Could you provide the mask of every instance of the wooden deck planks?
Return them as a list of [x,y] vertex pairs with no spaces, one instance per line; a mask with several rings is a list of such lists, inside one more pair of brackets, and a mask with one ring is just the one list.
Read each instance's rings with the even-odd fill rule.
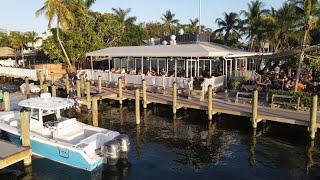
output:
[[22,147],[3,140],[0,140],[0,169],[4,168],[18,162],[23,160],[31,156],[32,154],[32,152],[30,148]]

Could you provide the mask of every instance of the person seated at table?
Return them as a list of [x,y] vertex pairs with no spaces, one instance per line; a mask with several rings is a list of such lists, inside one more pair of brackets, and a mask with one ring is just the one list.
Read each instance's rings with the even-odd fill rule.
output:
[[297,90],[301,92],[304,91],[305,87],[303,83],[300,81],[298,82],[298,86]]
[[293,85],[291,80],[290,79],[286,82],[285,87],[287,89],[292,89],[294,85]]
[[270,77],[266,77],[265,81],[262,83],[268,86],[272,84],[270,79],[268,78]]

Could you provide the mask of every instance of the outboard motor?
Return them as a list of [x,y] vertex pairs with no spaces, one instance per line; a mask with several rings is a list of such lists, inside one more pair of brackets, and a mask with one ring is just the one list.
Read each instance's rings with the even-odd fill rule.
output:
[[118,142],[120,151],[120,158],[123,159],[127,159],[128,157],[128,153],[130,149],[130,144],[129,137],[127,135],[123,134],[122,134],[118,136],[114,139]]
[[104,159],[104,163],[113,166],[111,165],[116,165],[118,161],[119,157],[120,150],[119,145],[119,144],[116,140],[112,140],[112,141],[107,142],[102,146],[101,147],[101,154],[105,157]]

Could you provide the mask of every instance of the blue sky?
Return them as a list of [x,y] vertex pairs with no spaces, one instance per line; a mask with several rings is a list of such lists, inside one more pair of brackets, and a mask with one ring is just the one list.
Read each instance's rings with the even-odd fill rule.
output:
[[[166,10],[170,9],[182,23],[187,23],[190,18],[194,18],[198,17],[198,0],[96,0],[96,2],[91,9],[95,11],[106,12],[110,12],[112,7],[131,8],[132,10],[131,15],[138,17],[138,22],[161,21],[160,17]],[[43,5],[44,0],[9,0],[3,1],[0,7],[0,28],[12,30],[44,32],[47,28],[47,23],[44,17],[35,18],[35,11]],[[242,9],[247,9],[247,4],[251,0],[202,0],[202,23],[208,27],[213,28],[217,28],[213,21],[217,18],[222,16],[223,12],[238,12]],[[272,6],[278,8],[286,0],[263,0],[266,8]]]

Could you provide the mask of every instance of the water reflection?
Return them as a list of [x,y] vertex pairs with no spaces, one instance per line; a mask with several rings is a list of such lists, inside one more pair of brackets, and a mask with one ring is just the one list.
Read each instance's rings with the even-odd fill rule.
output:
[[[31,169],[24,170],[27,177],[42,179],[141,179],[210,179],[215,176],[221,179],[232,179],[236,178],[253,179],[261,178],[266,179],[274,178],[279,179],[316,179],[320,177],[320,166],[319,145],[314,142],[306,141],[305,129],[294,126],[283,125],[275,123],[263,123],[258,130],[251,129],[249,119],[219,115],[215,116],[213,121],[208,121],[205,112],[188,110],[182,110],[175,116],[171,116],[171,109],[167,107],[151,105],[148,109],[143,110],[141,125],[135,125],[134,105],[118,106],[114,104],[109,105],[103,104],[101,108],[100,125],[129,135],[131,143],[131,151],[129,155],[129,163],[124,161],[117,166],[110,167],[106,166],[91,173],[72,168],[44,159],[34,159]],[[91,117],[84,111],[79,118],[86,123]]]

